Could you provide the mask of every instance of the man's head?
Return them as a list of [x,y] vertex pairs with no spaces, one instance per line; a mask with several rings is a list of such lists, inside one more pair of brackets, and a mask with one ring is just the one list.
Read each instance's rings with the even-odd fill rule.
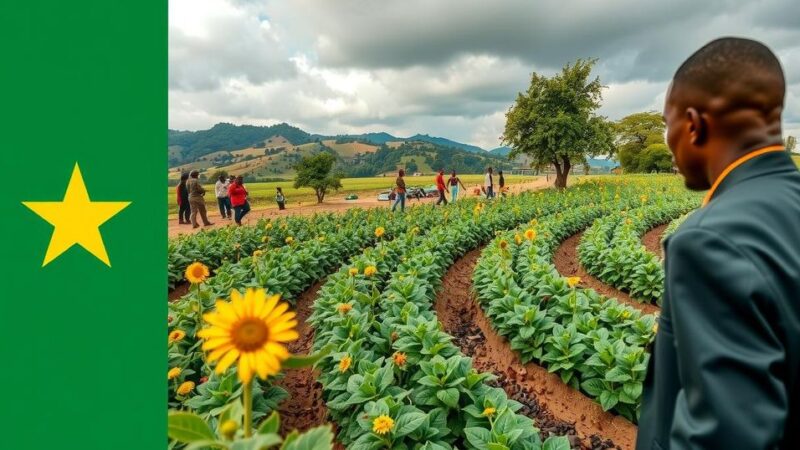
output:
[[226,176],[222,175],[221,174],[218,178],[219,181],[224,183],[226,180]]
[[188,180],[189,176],[189,174],[184,172],[183,174],[182,172],[180,179],[181,181],[185,181]]
[[677,70],[667,92],[663,114],[666,125],[665,138],[688,188],[698,190],[708,189],[725,167],[744,154],[762,147],[781,143],[781,120],[785,91],[785,78],[777,57],[763,44],[753,40],[727,37],[710,42],[690,56]]
[[195,179],[199,177],[199,171],[195,170],[192,170],[190,173],[190,177]]
[[486,172],[490,174],[492,174],[493,170],[492,167],[487,167],[487,168]]
[[236,177],[236,183],[240,185],[243,184],[243,177],[241,175]]
[[439,176],[440,175],[443,175],[444,171],[444,170],[440,168],[438,171]]

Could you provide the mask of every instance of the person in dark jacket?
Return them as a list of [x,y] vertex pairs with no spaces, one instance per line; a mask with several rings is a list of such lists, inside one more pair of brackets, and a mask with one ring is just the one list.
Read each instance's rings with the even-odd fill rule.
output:
[[193,228],[198,228],[197,215],[199,214],[202,220],[204,226],[209,226],[214,224],[208,220],[204,196],[206,192],[199,180],[199,173],[196,169],[190,172],[190,177],[187,182],[188,198],[191,210],[190,218]]
[[189,202],[189,193],[187,183],[189,177],[189,173],[182,173],[179,183],[176,190],[177,192],[177,201],[179,209],[179,224],[190,224],[190,216],[191,208]]
[[405,173],[403,169],[399,169],[398,176],[396,179],[395,195],[396,195],[395,201],[392,207],[392,212],[394,212],[399,203],[401,212],[404,212],[406,195],[406,185],[404,179]]
[[280,210],[285,210],[285,196],[282,191],[282,187],[277,187],[276,194],[276,201]]
[[785,93],[785,79],[778,59],[765,45],[748,39],[722,38],[707,44],[686,60],[675,74],[666,97],[664,112],[667,142],[689,190],[708,190],[702,207],[693,213],[665,243],[665,291],[656,337],[646,377],[637,440],[638,450],[718,449],[737,450],[800,449],[800,221],[800,174],[782,145],[781,118]]

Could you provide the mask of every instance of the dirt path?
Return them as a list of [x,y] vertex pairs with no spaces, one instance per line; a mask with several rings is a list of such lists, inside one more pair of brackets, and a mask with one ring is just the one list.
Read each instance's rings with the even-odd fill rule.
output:
[[[377,201],[376,196],[378,191],[363,193],[359,193],[359,199],[351,201],[344,200],[344,196],[337,196],[326,198],[325,203],[301,205],[297,204],[287,204],[287,209],[282,211],[274,208],[252,210],[243,220],[243,225],[252,225],[262,218],[273,218],[294,215],[310,215],[321,212],[340,212],[356,207],[366,208],[375,207],[391,207],[392,202],[386,201]],[[235,225],[232,220],[221,219],[215,202],[207,202],[208,218],[214,224],[209,227],[201,227],[194,230],[191,225],[179,225],[177,218],[168,220],[168,234],[170,238],[183,234],[191,234],[196,233],[203,229],[211,229]],[[510,193],[514,194],[526,191],[542,189],[550,186],[552,182],[548,182],[543,176],[533,181],[509,185]],[[422,203],[436,202],[436,197],[419,200],[406,200],[406,207]],[[461,191],[459,196],[475,197],[472,191],[473,186],[469,186],[467,192]]]
[[603,411],[599,404],[561,382],[559,377],[534,364],[522,364],[507,342],[493,331],[471,291],[471,276],[480,253],[478,249],[470,252],[456,262],[445,275],[442,288],[437,296],[435,307],[438,316],[446,331],[455,337],[454,341],[466,355],[472,357],[474,366],[479,370],[493,373],[498,376],[497,385],[504,388],[510,397],[522,403],[524,407],[520,412],[534,419],[536,426],[541,429],[543,437],[551,435],[568,435],[573,448],[597,450],[615,448],[626,450],[634,448],[637,428],[625,419]]
[[[316,381],[317,373],[310,367],[308,368],[287,370],[283,379],[276,383],[289,392],[289,397],[280,404],[279,409],[281,421],[281,436],[295,429],[306,430],[326,423],[327,410],[322,397],[322,385]],[[297,315],[299,339],[288,345],[290,352],[297,354],[306,354],[311,350],[314,338],[314,330],[306,321],[313,311],[312,306],[325,280],[321,280],[313,285],[298,297],[295,309]]]
[[663,248],[661,244],[662,235],[670,223],[666,223],[649,230],[642,238],[642,242],[648,250],[663,259]]
[[584,232],[580,232],[563,241],[555,252],[553,261],[556,268],[561,275],[568,277],[573,276],[577,276],[581,278],[580,286],[587,288],[591,288],[607,297],[612,297],[645,313],[650,314],[660,312],[658,305],[642,303],[634,299],[628,294],[609,285],[589,274],[580,264],[578,256],[577,247]]

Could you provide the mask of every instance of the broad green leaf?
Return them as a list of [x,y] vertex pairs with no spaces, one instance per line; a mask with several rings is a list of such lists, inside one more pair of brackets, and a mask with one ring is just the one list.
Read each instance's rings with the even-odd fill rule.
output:
[[333,349],[333,345],[330,344],[312,355],[292,355],[281,364],[283,368],[294,369],[302,368],[314,365],[322,358],[326,356]]
[[542,450],[570,450],[570,446],[568,438],[564,436],[552,436],[545,440],[543,444]]
[[257,433],[259,434],[263,434],[278,433],[280,425],[280,419],[279,415],[277,411],[273,411],[268,418],[267,418],[259,425]]
[[437,398],[451,408],[457,408],[458,406],[460,396],[459,392],[457,388],[447,388],[449,389],[440,390],[436,392]]
[[276,434],[257,434],[257,435],[244,439],[235,441],[230,447],[230,450],[262,450],[270,448],[280,444],[282,440],[280,436]]
[[171,411],[168,416],[168,435],[170,438],[183,443],[190,443],[201,440],[215,440],[216,436],[207,423],[199,416],[193,413],[187,412]]
[[412,433],[420,427],[425,422],[427,415],[421,412],[411,412],[400,415],[395,424],[395,428],[393,434],[397,437],[401,437]]
[[295,439],[286,442],[281,448],[283,450],[331,450],[333,447],[333,442],[334,436],[332,431],[330,425],[324,425],[307,431],[301,434]]

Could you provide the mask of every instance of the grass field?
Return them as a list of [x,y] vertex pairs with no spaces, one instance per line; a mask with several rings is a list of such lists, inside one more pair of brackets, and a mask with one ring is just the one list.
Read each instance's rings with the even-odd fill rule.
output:
[[[288,204],[307,203],[316,203],[316,198],[312,189],[308,188],[294,189],[291,181],[281,182],[251,183],[245,185],[250,195],[250,202],[252,207],[275,206],[274,198],[277,187],[282,187]],[[375,196],[380,191],[391,189],[394,185],[394,177],[381,177],[351,178],[342,179],[343,188],[337,192],[327,194],[340,196],[355,193],[359,195]],[[434,176],[428,176],[414,177],[406,176],[406,186],[429,186],[434,184]],[[484,174],[475,174],[471,175],[458,175],[466,187],[471,188],[483,182]],[[167,189],[169,214],[177,214],[177,206],[174,186]],[[508,175],[506,179],[507,184],[531,181],[537,178],[532,176]],[[214,202],[214,184],[205,185],[207,191],[206,198],[207,202]]]

